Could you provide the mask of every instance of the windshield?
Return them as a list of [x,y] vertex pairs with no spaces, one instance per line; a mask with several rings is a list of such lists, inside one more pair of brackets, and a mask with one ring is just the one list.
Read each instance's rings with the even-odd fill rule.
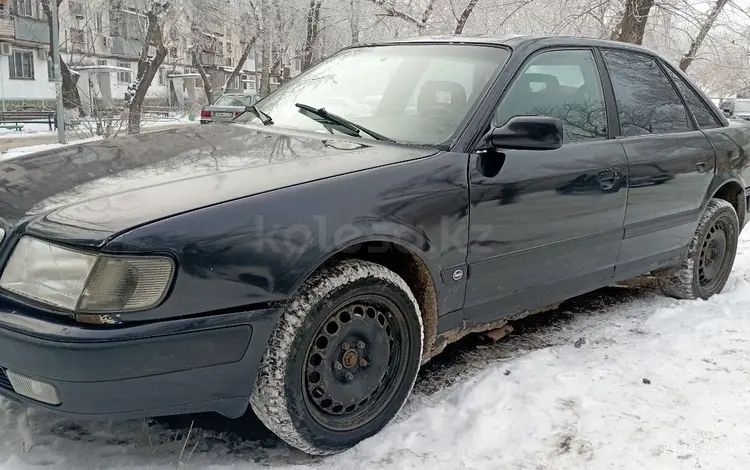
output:
[[[499,47],[443,44],[439,45],[397,45],[354,48],[339,53],[286,84],[258,103],[258,108],[272,117],[275,126],[317,132],[335,133],[338,129],[324,121],[312,119],[294,106],[299,103],[318,109],[323,107],[328,111],[395,141],[426,145],[443,143],[453,136],[471,107],[482,93],[495,73],[504,63],[508,55],[508,51]],[[235,122],[261,123],[259,119],[252,113],[244,113]],[[371,138],[363,133],[362,138]]]
[[215,106],[231,106],[240,107],[251,106],[253,103],[253,99],[252,95],[224,95],[217,99],[214,103]]
[[746,113],[750,112],[750,100],[736,100],[734,110],[734,112]]

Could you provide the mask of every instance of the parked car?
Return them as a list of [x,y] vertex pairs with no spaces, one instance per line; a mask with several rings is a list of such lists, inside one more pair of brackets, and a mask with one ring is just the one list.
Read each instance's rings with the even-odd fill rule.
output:
[[722,103],[721,108],[726,117],[732,117],[745,120],[750,122],[750,99],[734,99],[725,101]]
[[[582,38],[445,38],[404,40],[345,49],[280,87],[230,124],[182,128],[73,145],[0,162],[0,226],[6,233],[0,249],[0,395],[74,418],[106,420],[200,412],[240,417],[248,407],[284,441],[311,454],[332,454],[378,433],[405,405],[421,365],[466,333],[496,328],[505,321],[622,280],[651,273],[668,296],[702,300],[721,292],[732,270],[740,232],[747,223],[750,123],[727,119],[684,74],[656,54],[635,45]],[[369,115],[354,118],[329,112],[315,103],[322,96],[366,105],[372,95],[382,96]]]
[[218,98],[214,103],[203,107],[200,114],[200,123],[205,124],[217,121],[230,122],[244,111],[247,106],[251,106],[257,103],[260,99],[259,95],[253,94],[227,93]]

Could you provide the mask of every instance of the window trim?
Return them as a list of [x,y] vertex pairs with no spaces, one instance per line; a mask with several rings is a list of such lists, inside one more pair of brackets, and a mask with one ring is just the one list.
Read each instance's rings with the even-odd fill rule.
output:
[[618,122],[616,140],[648,137],[655,136],[667,136],[687,132],[694,132],[699,130],[690,111],[687,107],[684,98],[661,65],[661,58],[648,52],[621,47],[599,46],[597,48],[602,56],[602,61],[608,76],[614,100],[616,105],[617,101],[612,81],[611,74],[604,58],[604,52],[609,51],[638,55],[646,57],[654,61],[663,75],[665,76],[668,82],[677,95],[681,102],[687,119],[688,129],[684,131],[674,132],[643,134],[628,136],[623,136],[619,113],[619,109],[615,106],[617,112],[615,117]]
[[[718,117],[712,106],[707,103],[700,90],[696,90],[694,86],[678,71],[664,60],[658,60],[663,69],[666,69],[665,74],[683,100],[686,109],[694,122],[696,130],[723,128],[728,124]],[[716,125],[713,127],[702,127],[688,105],[687,101],[670,75],[666,70],[669,70],[682,80],[682,81],[688,88],[699,100],[702,105],[707,109],[714,120]]]
[[[610,103],[608,100],[603,71],[597,59],[596,49],[594,46],[580,45],[571,45],[569,46],[559,45],[552,46],[541,48],[527,55],[515,69],[511,76],[506,80],[503,88],[498,97],[494,98],[491,92],[486,95],[486,100],[489,100],[489,110],[487,114],[479,123],[476,136],[471,142],[469,153],[473,153],[481,143],[481,139],[486,134],[485,129],[492,128],[492,123],[498,106],[507,96],[511,89],[526,66],[531,61],[537,56],[545,53],[563,51],[589,51],[594,59],[594,64],[598,73],[605,107],[605,113],[608,130],[608,136],[603,139],[586,139],[581,141],[564,143],[563,145],[586,143],[593,141],[606,141],[614,138],[613,131],[610,124]],[[506,63],[506,69],[510,62],[510,58]],[[480,104],[484,106],[485,102]]]

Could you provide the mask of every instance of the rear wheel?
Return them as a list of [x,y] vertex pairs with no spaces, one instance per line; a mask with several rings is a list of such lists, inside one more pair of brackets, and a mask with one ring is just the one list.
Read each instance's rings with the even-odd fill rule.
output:
[[251,398],[251,405],[256,414],[268,428],[289,444],[311,454],[330,454],[344,450],[377,433],[398,413],[411,391],[420,365],[423,336],[419,307],[407,284],[396,274],[380,265],[358,260],[348,260],[321,271],[309,279],[285,310],[269,342]]
[[734,208],[729,202],[713,198],[708,204],[684,257],[680,268],[667,270],[657,273],[662,291],[667,295],[683,299],[708,298],[715,294],[720,293],[728,280],[735,258],[740,230],[738,217]]

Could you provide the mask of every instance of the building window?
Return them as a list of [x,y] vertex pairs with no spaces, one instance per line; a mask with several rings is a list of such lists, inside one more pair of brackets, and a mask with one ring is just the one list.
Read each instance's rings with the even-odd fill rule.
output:
[[85,42],[85,31],[81,29],[70,28],[70,32],[71,38],[71,42],[77,44],[84,44]]
[[[118,71],[117,75],[119,83],[131,83],[131,71]],[[130,69],[130,64],[127,62],[118,62],[117,67],[127,68]]]
[[95,28],[97,33],[102,34],[103,32],[103,14],[100,12],[96,14],[95,21]]
[[165,86],[166,84],[166,70],[162,67],[163,68],[159,68],[158,75],[158,85],[161,86]]
[[119,10],[114,8],[109,9],[109,23],[110,35],[114,37],[120,37],[120,27],[119,29],[120,19]]
[[19,79],[32,80],[34,79],[33,54],[31,51],[14,51],[9,57],[9,65],[10,79]]
[[34,17],[33,10],[33,0],[15,0],[15,11],[17,16]]
[[232,44],[231,42],[227,42],[226,45],[226,50],[227,54],[232,54],[233,50],[232,49]]
[[106,66],[107,64],[107,60],[105,59],[97,59],[97,65]]
[[69,9],[71,14],[75,16],[83,18],[84,14],[84,7],[82,2],[76,0],[76,1],[69,0]]
[[33,8],[34,0],[15,0],[15,12],[17,16],[34,17],[34,10]]
[[48,81],[53,81],[55,80],[54,73],[54,63],[51,57],[50,56],[47,60],[47,65]]

